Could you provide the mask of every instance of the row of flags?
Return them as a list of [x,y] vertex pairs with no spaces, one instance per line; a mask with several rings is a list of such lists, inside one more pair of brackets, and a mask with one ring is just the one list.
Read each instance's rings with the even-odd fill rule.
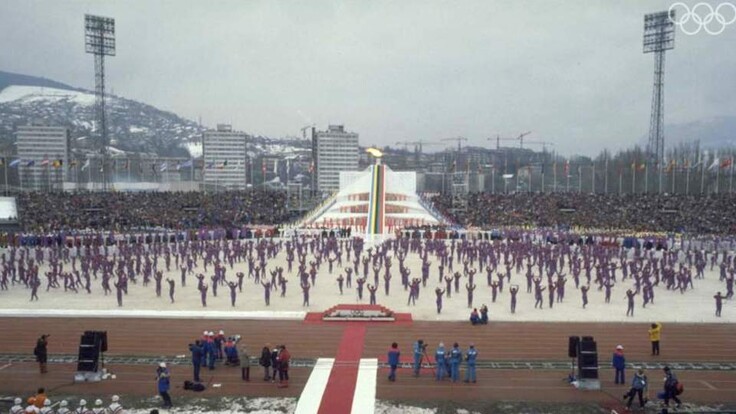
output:
[[[185,168],[191,168],[194,164],[192,159],[184,162],[177,162],[174,166],[174,163],[164,162],[160,164],[156,162],[151,163],[151,170],[164,172],[169,170],[169,166],[178,170]],[[23,160],[19,158],[8,163],[7,166],[11,168],[17,168],[21,166],[26,167],[32,167],[37,164],[37,160]],[[64,164],[63,159],[45,159],[38,162],[39,166],[58,168],[62,168]],[[83,171],[90,167],[92,161],[88,158],[81,166],[81,170]],[[120,163],[122,170],[129,170],[131,165],[129,160]],[[79,160],[70,160],[68,168],[72,169],[79,166]],[[116,170],[118,165],[117,160],[112,160],[110,165],[112,170]],[[0,167],[6,166],[6,158],[0,158]],[[143,170],[143,163],[139,163],[139,169]],[[99,169],[102,170],[102,164]],[[227,165],[226,161],[223,165]]]
[[[7,166],[11,168],[26,167],[34,167],[37,163],[41,166],[57,168],[62,168],[64,164],[64,160],[60,159],[45,159],[40,161],[34,160],[24,160],[17,158],[10,162]],[[160,163],[155,162],[151,163],[151,171],[165,172],[172,168],[179,170],[194,167],[194,160],[191,159],[183,162],[170,163],[167,161]],[[123,170],[129,170],[131,166],[130,160],[121,161],[111,160],[110,165],[112,170],[116,170],[118,166]],[[228,165],[228,159],[221,162],[214,161],[208,162],[205,166],[206,169],[225,169]],[[79,160],[71,160],[69,163],[69,170],[79,166]],[[87,159],[81,166],[81,170],[83,171],[90,167],[91,160]],[[273,160],[273,172],[278,174],[279,160]],[[262,171],[265,173],[267,169],[267,162],[264,158],[262,161]],[[6,158],[0,158],[0,168],[6,165]],[[314,163],[310,163],[309,172],[314,172]],[[290,166],[289,160],[286,160],[286,168],[288,172]],[[139,169],[143,171],[143,163],[139,163]],[[238,164],[243,166],[243,161]],[[101,172],[103,167],[99,166]]]
[[[675,168],[694,169],[701,166],[708,171],[713,171],[718,168],[723,169],[727,169],[734,166],[734,156],[722,159],[718,157],[714,158],[713,162],[709,164],[701,160],[691,166],[689,160],[685,160],[678,164],[674,159],[663,164],[663,171],[670,174]],[[645,162],[632,162],[630,167],[632,171],[644,171],[651,165]],[[565,161],[563,165],[563,170],[565,174],[569,174],[570,170],[570,161]],[[454,160],[451,167],[451,173],[455,173],[457,168],[457,164]],[[483,173],[483,167],[479,162],[478,167],[478,174]],[[659,170],[659,163],[654,162],[653,166],[655,170]],[[466,172],[470,172],[470,162],[466,163]],[[558,167],[558,163],[554,162],[552,165],[554,172]],[[532,165],[527,165],[519,169],[531,169]],[[490,170],[496,171],[496,165],[490,165]],[[543,174],[546,165],[542,164],[541,167]],[[623,172],[623,168],[619,166],[619,172]],[[591,163],[589,167],[594,167],[595,163]],[[578,170],[584,167],[578,164]]]

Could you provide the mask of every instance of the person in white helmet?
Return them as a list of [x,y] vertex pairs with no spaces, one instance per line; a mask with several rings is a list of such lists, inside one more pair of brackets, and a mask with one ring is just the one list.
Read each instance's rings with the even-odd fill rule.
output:
[[75,410],[74,414],[89,414],[92,412],[86,406],[87,402],[83,399],[82,398],[79,402],[79,407]]
[[106,414],[106,410],[101,399],[97,399],[95,402],[95,406],[92,410],[92,414]]
[[108,406],[107,411],[110,414],[121,414],[125,411],[119,401],[119,396],[115,395],[113,395],[111,401],[112,399],[112,403]]
[[22,404],[22,399],[20,398],[15,398],[14,400],[14,404],[10,409],[9,413],[12,414],[19,414],[23,413],[24,410],[21,404]]
[[50,399],[46,399],[44,402],[44,407],[43,407],[39,410],[40,414],[52,414],[54,413],[54,409],[52,407],[52,403]]
[[26,413],[32,413],[37,414],[41,411],[34,405],[30,405],[26,407],[24,411]]
[[56,412],[56,414],[71,414],[71,412],[68,408],[68,403],[66,400],[62,400],[59,405],[59,409]]
[[172,403],[171,398],[169,394],[170,384],[170,372],[167,367],[165,362],[161,362],[158,367],[156,373],[157,389],[163,401],[163,408],[172,408]]

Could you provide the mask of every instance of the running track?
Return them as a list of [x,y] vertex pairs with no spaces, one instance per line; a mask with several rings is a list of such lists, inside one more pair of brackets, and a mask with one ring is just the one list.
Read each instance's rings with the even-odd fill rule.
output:
[[[650,357],[646,324],[583,323],[520,323],[500,322],[474,328],[463,322],[363,323],[308,323],[300,321],[221,321],[166,319],[103,319],[1,318],[0,352],[30,354],[38,336],[43,333],[51,334],[49,353],[73,354],[77,352],[79,337],[84,330],[108,330],[110,356],[174,356],[188,353],[187,346],[205,330],[225,330],[226,334],[240,334],[251,355],[258,355],[264,344],[286,344],[294,358],[337,358],[319,412],[327,412],[338,396],[355,389],[354,381],[341,381],[357,375],[358,358],[375,358],[385,362],[385,352],[392,341],[398,342],[405,361],[411,356],[411,344],[420,337],[427,342],[431,354],[440,340],[448,346],[457,340],[464,350],[471,341],[476,344],[482,360],[505,361],[516,360],[566,360],[568,335],[592,335],[598,341],[600,367],[607,367],[611,352],[618,343],[624,345],[628,362],[736,362],[736,326],[727,324],[663,324],[662,353],[659,357]],[[561,402],[590,401],[613,407],[618,407],[620,396],[627,387],[615,386],[610,380],[614,374],[608,368],[601,371],[603,392],[586,392],[574,390],[562,380],[569,372],[558,370],[522,370],[478,369],[478,384],[435,383],[428,371],[416,380],[408,370],[400,370],[397,383],[387,382],[385,370],[379,369],[375,397],[384,400],[423,401],[432,400],[491,400]],[[0,364],[0,394],[29,396],[40,385],[64,394],[95,395],[113,394],[149,396],[155,394],[154,366],[129,365],[107,366],[118,376],[116,380],[93,384],[71,384],[73,364],[50,365],[50,374],[42,377],[33,363]],[[260,367],[251,367],[251,383],[241,382],[239,369],[219,367],[214,371],[203,370],[203,380],[223,385],[218,388],[209,388],[202,396],[232,395],[298,397],[311,372],[311,368],[291,368],[291,387],[283,390],[262,381]],[[679,371],[678,375],[686,386],[685,401],[704,403],[736,403],[736,376],[733,371]],[[179,388],[184,379],[190,379],[191,371],[187,365],[177,365],[172,367],[175,397],[183,392]],[[661,386],[660,372],[649,372],[653,392]],[[633,373],[628,369],[627,381]]]

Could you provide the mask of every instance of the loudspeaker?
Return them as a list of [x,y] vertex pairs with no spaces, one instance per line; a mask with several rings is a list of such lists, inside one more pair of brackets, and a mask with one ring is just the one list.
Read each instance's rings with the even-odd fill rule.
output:
[[576,358],[577,356],[577,352],[580,340],[580,337],[576,336],[570,336],[569,338],[568,351],[568,356],[571,358]]
[[94,372],[99,371],[99,364],[101,353],[107,351],[107,338],[106,331],[85,331],[80,340],[77,371],[88,372]]
[[580,354],[579,362],[579,366],[583,368],[589,368],[596,367],[598,366],[598,362],[597,353],[591,353],[589,354],[583,353]]
[[579,343],[578,350],[578,357],[579,377],[582,379],[598,379],[598,365],[597,344],[593,339],[593,337],[588,336],[584,336]]
[[580,342],[580,352],[597,352],[597,346],[595,341],[590,340],[586,340],[586,338],[583,338]]
[[596,368],[581,368],[579,373],[579,377],[582,379],[598,379],[598,369]]

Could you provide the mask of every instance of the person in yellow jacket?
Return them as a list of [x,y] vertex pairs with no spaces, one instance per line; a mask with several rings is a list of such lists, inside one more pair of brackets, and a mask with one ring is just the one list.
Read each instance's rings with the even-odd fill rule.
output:
[[651,342],[652,350],[652,355],[659,355],[660,351],[660,347],[661,329],[662,328],[661,323],[652,323],[650,329],[648,330],[649,338]]

